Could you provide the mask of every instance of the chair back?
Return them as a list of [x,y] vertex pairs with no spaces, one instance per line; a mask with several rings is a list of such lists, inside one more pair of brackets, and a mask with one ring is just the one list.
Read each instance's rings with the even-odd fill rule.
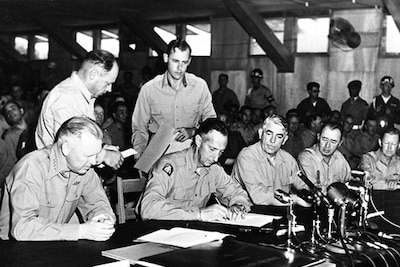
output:
[[128,207],[130,208],[125,207],[124,194],[129,193],[141,193],[144,189],[146,184],[147,178],[140,178],[132,179],[134,178],[124,179],[117,175],[117,200],[116,211],[118,219],[119,224],[123,224],[126,220],[131,219],[137,219],[137,215],[135,211],[135,207]]

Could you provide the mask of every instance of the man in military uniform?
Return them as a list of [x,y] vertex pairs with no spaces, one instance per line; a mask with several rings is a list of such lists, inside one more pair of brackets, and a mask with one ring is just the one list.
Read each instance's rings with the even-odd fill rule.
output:
[[251,73],[251,81],[253,86],[247,90],[245,102],[245,105],[247,105],[253,108],[258,108],[262,109],[269,105],[276,106],[276,104],[272,93],[270,89],[262,84],[261,85],[261,81],[263,77],[263,73],[261,69],[254,69]]
[[[221,166],[215,164],[227,145],[228,133],[223,122],[215,118],[211,118],[201,123],[196,133],[192,147],[182,151],[166,155],[159,160],[154,166],[144,193],[140,208],[142,219],[189,220],[197,220],[202,221],[236,219],[249,210],[250,203],[246,192],[231,177],[226,174]],[[217,200],[217,204],[206,206],[213,192]]]

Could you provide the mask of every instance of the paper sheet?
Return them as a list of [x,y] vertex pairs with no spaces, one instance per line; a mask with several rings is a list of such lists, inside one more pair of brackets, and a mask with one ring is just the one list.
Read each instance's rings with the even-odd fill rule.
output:
[[156,161],[164,155],[178,151],[181,151],[190,147],[193,140],[189,139],[184,142],[179,142],[175,140],[176,133],[174,134],[175,129],[168,125],[163,122],[160,126],[155,135],[151,139],[148,145],[134,167],[146,173],[150,172],[149,171]]
[[139,259],[146,257],[154,255],[171,251],[177,248],[160,244],[150,243],[143,243],[141,244],[137,244],[129,246],[103,251],[101,253],[103,256],[118,260],[128,260],[128,266],[130,266],[129,263],[133,265],[138,264],[145,266],[159,266],[155,264],[145,264]]
[[225,221],[213,221],[211,222],[218,223],[234,225],[245,226],[257,227],[261,227],[266,224],[271,223],[274,219],[278,219],[282,218],[281,216],[277,216],[267,215],[253,213],[249,213],[245,215],[245,218],[232,221],[227,220]]
[[217,240],[221,240],[230,234],[219,233],[219,232],[208,231],[193,229],[176,227],[169,230],[163,229],[156,231],[146,235],[140,237],[135,240],[138,241],[151,242],[170,245],[178,247],[185,248],[193,246],[200,244],[211,242]]

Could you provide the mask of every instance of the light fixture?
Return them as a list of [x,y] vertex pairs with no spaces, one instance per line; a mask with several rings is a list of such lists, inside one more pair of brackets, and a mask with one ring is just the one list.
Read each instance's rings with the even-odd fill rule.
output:
[[309,2],[307,0],[305,3],[306,8],[307,7],[309,7]]

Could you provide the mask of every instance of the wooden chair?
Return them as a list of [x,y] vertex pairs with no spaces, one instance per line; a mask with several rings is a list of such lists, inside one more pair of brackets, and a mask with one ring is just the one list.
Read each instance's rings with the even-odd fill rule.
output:
[[124,179],[121,177],[117,176],[117,195],[116,214],[118,217],[118,223],[121,224],[125,223],[126,220],[131,219],[138,219],[135,211],[135,207],[129,208],[125,208],[124,194],[129,193],[140,193],[143,191],[146,184],[146,178],[128,179]]

